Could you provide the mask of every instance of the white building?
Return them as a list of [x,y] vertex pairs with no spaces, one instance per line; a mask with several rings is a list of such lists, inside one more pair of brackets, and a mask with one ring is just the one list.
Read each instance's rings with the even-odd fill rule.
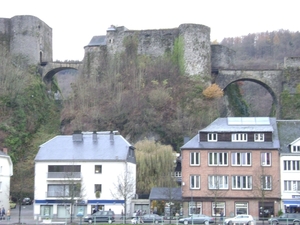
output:
[[115,132],[77,132],[72,135],[65,135],[57,136],[41,145],[35,160],[35,178],[34,201],[34,216],[40,217],[63,218],[69,218],[71,213],[76,216],[78,212],[83,212],[84,215],[91,214],[94,208],[98,210],[112,210],[117,214],[124,212],[124,198],[116,189],[125,183],[131,186],[127,193],[127,213],[131,213],[130,210],[131,198],[135,197],[136,169],[136,163],[134,147],[127,142],[123,137]]
[[295,212],[300,213],[300,120],[278,120],[277,123],[279,135],[280,145],[280,173],[281,181],[280,179],[281,193],[281,208],[283,212],[289,212],[293,213]]
[[1,150],[0,153],[0,205],[1,209],[3,206],[6,210],[10,208],[9,200],[10,196],[10,179],[13,174],[13,165],[10,157],[7,153],[7,149],[5,147],[2,152]]

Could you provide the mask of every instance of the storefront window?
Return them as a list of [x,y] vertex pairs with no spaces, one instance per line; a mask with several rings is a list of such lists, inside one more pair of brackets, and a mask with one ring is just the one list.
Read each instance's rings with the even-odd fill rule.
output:
[[95,213],[95,212],[104,210],[104,205],[91,205],[91,214]]
[[202,214],[202,203],[200,202],[189,202],[189,215],[194,214]]
[[259,216],[261,219],[266,218],[268,218],[272,216],[270,215],[274,215],[274,202],[259,202]]
[[225,202],[213,202],[212,205],[212,216],[221,216],[222,211],[223,212],[223,216],[226,216],[225,213],[226,212],[225,207]]
[[241,214],[248,214],[248,203],[246,202],[236,202],[235,205],[235,209],[236,215]]
[[52,218],[53,212],[53,206],[51,205],[41,205],[40,210],[40,214],[42,217],[43,218]]

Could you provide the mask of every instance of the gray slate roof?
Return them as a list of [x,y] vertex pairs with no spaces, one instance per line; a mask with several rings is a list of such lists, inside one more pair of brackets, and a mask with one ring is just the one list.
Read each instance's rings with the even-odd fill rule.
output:
[[259,122],[255,124],[249,123],[244,123],[240,125],[236,124],[231,124],[233,125],[228,124],[228,118],[218,118],[205,128],[198,132],[222,133],[226,132],[230,133],[239,132],[273,132],[273,142],[220,142],[222,141],[214,142],[199,142],[199,134],[196,135],[189,141],[181,147],[182,150],[187,149],[279,149],[279,142],[276,122],[276,118],[269,118],[269,125],[265,124],[265,119],[263,123],[259,124]]
[[149,200],[166,200],[181,201],[182,199],[182,194],[181,187],[172,188],[164,187],[155,187],[153,188],[152,188],[150,193]]
[[100,35],[102,36],[94,36],[91,40],[87,46],[99,46],[103,45],[102,46],[106,45],[106,36],[104,35]]
[[[291,143],[300,137],[300,120],[277,120],[277,124],[279,137],[280,143],[280,153],[290,153],[289,146]],[[293,155],[298,154],[296,153],[292,153]]]
[[110,141],[110,136],[108,133],[102,134],[98,133],[97,137],[97,141],[94,141],[92,132],[83,134],[83,141],[73,141],[73,135],[60,135],[53,138],[41,145],[38,153],[35,158],[35,161],[123,161],[127,159],[128,155],[129,147],[133,147],[120,135],[114,133],[114,141]]

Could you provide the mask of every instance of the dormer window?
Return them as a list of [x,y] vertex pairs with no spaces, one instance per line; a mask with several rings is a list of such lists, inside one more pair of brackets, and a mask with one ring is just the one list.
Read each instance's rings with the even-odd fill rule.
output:
[[207,139],[208,137],[208,142],[217,142],[217,133],[208,133]]
[[247,133],[233,133],[231,136],[231,141],[234,142],[247,142]]
[[292,145],[291,147],[291,151],[294,152],[300,152],[300,145]]
[[264,142],[264,134],[262,133],[255,133],[254,136],[254,141],[257,142]]

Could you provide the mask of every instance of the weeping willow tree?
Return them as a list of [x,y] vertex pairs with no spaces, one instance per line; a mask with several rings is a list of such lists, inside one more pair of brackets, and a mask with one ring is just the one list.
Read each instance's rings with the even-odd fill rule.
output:
[[154,187],[167,187],[176,186],[176,182],[171,177],[174,170],[174,161],[176,157],[172,148],[170,145],[163,145],[158,142],[152,141],[146,139],[135,144],[136,149],[137,169],[137,193],[149,194],[153,186]]

